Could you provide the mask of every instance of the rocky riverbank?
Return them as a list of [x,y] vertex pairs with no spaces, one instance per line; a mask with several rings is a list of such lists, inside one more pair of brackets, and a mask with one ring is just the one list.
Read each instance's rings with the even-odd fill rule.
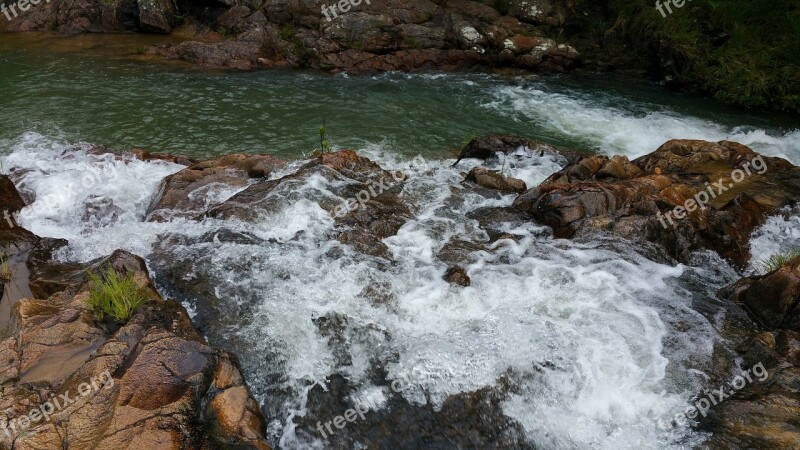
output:
[[[67,241],[39,237],[9,221],[1,220],[0,225],[0,242],[14,277],[3,280],[3,340],[0,344],[2,407],[0,445],[8,449],[37,448],[245,448],[270,449],[264,437],[264,424],[260,410],[242,376],[236,356],[209,346],[194,327],[185,309],[176,302],[163,300],[152,284],[144,260],[122,250],[87,265],[54,261],[53,255]],[[119,274],[131,273],[138,285],[147,291],[151,301],[141,308],[131,320],[121,325],[96,320],[88,309],[90,284],[88,272],[100,272],[111,266]],[[1,176],[3,206],[11,214],[25,206],[8,177]]]
[[799,112],[800,78],[797,50],[800,38],[796,25],[800,10],[790,1],[738,0],[721,4],[697,3],[667,16],[645,0],[598,2],[555,0],[449,0],[444,2],[381,0],[337,4],[324,1],[254,0],[174,1],[152,0],[51,0],[19,9],[14,1],[4,0],[8,6],[15,6],[0,23],[0,31],[55,31],[61,33],[137,33],[172,34],[171,42],[139,48],[140,53],[216,68],[251,69],[262,67],[298,67],[355,73],[427,69],[448,70],[507,68],[544,73],[558,73],[582,67],[592,71],[612,72],[659,81],[669,87],[711,95],[724,104]]
[[[88,264],[65,263],[54,257],[67,241],[41,238],[6,220],[0,222],[0,243],[12,253],[14,279],[4,282],[7,334],[1,344],[3,405],[6,422],[21,423],[22,417],[54,397],[71,392],[76,401],[29,425],[24,433],[0,433],[0,440],[9,448],[88,446],[95,448],[143,447],[154,448],[268,448],[263,414],[270,420],[284,412],[269,398],[261,408],[250,393],[234,355],[208,345],[197,329],[237,327],[242,313],[224,299],[208,272],[205,244],[260,245],[257,235],[232,230],[189,236],[177,233],[163,234],[148,258],[149,269],[141,258],[121,250]],[[499,196],[519,192],[511,206],[477,208],[467,214],[489,238],[481,243],[451,240],[433,257],[449,266],[444,276],[457,290],[471,284],[465,269],[477,252],[496,253],[498,244],[522,239],[514,230],[525,224],[548,225],[556,237],[588,242],[609,235],[621,236],[650,258],[667,265],[687,261],[693,251],[710,248],[740,268],[749,262],[748,238],[769,216],[794,203],[800,192],[800,169],[781,159],[764,157],[735,142],[671,141],[638,160],[581,154],[511,136],[488,136],[471,141],[461,157],[491,160],[500,154],[523,153],[538,157],[548,155],[562,163],[563,169],[527,191],[524,181],[507,178],[503,173],[478,167],[463,175],[464,196],[473,191]],[[340,151],[290,163],[268,155],[228,155],[201,162],[139,152],[138,159],[165,159],[188,167],[164,179],[144,218],[147,223],[173,220],[235,222],[257,226],[263,213],[277,213],[290,202],[309,201],[301,186],[325,185],[327,195],[312,194],[322,217],[333,218],[334,239],[366,259],[390,266],[395,258],[385,243],[418,213],[402,191],[408,174],[388,171],[352,151]],[[739,353],[716,347],[709,386],[730,381],[731,374],[761,364],[770,373],[766,381],[749,385],[714,409],[695,426],[712,434],[708,443],[712,448],[788,446],[800,444],[800,428],[793,421],[800,409],[800,337],[798,263],[794,261],[765,275],[743,278],[700,307],[724,318],[718,329]],[[493,387],[448,397],[441,409],[411,404],[397,391],[387,400],[391,408],[368,412],[362,420],[327,438],[332,446],[344,446],[355,441],[415,447],[441,441],[442,445],[527,448],[523,427],[503,413],[500,403],[512,393],[511,371]],[[153,298],[121,327],[96,321],[88,311],[88,272],[108,266],[131,275]],[[318,436],[317,426],[347,410],[356,387],[343,375],[309,388],[306,416],[294,418],[297,436]],[[312,319],[342,367],[353,365],[352,336],[373,339],[385,331],[369,327],[346,315],[332,313]],[[3,207],[13,214],[26,205],[9,178],[1,177]],[[394,299],[377,283],[359,299],[391,310]],[[77,397],[81,383],[108,372],[113,384]],[[390,385],[385,364],[374,361],[369,375],[377,385]],[[726,189],[692,209],[687,202],[717,183]],[[160,291],[193,305],[193,320],[179,303],[162,298],[149,276],[151,269]],[[222,187],[236,194],[210,205],[205,193]],[[209,339],[246,352],[236,339],[210,331]],[[114,205],[94,205],[88,215],[114,215]],[[268,242],[279,247],[301,237],[288,235]],[[354,199],[345,209],[334,198]],[[110,151],[99,147],[89,151],[100,156]],[[408,424],[407,434],[389,425]],[[543,362],[540,370],[558,369]],[[331,257],[343,250],[331,247]]]

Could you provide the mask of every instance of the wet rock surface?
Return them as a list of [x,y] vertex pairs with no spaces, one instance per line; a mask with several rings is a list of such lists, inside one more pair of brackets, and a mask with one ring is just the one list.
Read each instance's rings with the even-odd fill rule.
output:
[[708,416],[700,421],[700,427],[713,433],[707,444],[711,449],[736,448],[794,448],[800,446],[800,423],[797,419],[800,415],[800,322],[798,318],[800,260],[795,260],[768,274],[744,278],[720,291],[719,296],[743,307],[754,322],[746,338],[739,340],[737,349],[742,358],[743,370],[749,370],[758,365],[764,369],[764,376],[749,382],[734,395],[710,410]]
[[543,183],[519,196],[513,205],[533,215],[538,222],[552,227],[557,237],[566,238],[602,231],[608,231],[631,239],[654,242],[664,247],[670,256],[685,262],[692,251],[701,248],[713,249],[736,265],[745,265],[749,258],[748,242],[750,233],[781,208],[794,204],[800,193],[800,169],[782,159],[761,156],[741,144],[725,141],[717,143],[701,141],[674,140],[666,143],[653,153],[632,161],[623,157],[587,156],[550,177]]
[[161,221],[177,218],[193,218],[204,214],[209,205],[206,200],[213,192],[246,187],[253,180],[267,177],[285,165],[284,161],[269,155],[256,155],[233,154],[193,164],[185,169],[166,178],[148,210],[147,221]]
[[514,135],[502,134],[489,135],[473,138],[464,147],[454,165],[455,167],[463,158],[469,158],[486,160],[499,157],[499,155],[506,155],[511,154],[519,150],[542,156],[547,155],[552,155],[566,160],[567,165],[572,165],[587,155],[581,153],[573,150],[559,149],[551,145]]
[[516,193],[523,193],[527,188],[525,182],[521,180],[504,176],[500,171],[492,171],[482,167],[476,167],[470,171],[465,180],[471,182],[483,187],[496,190],[503,192]]

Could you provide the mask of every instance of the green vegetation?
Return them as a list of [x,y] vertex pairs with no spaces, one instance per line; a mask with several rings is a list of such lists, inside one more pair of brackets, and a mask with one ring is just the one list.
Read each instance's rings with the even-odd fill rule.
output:
[[794,249],[787,252],[773,255],[769,258],[756,264],[757,271],[761,274],[767,274],[777,270],[789,264],[797,262],[800,258],[800,249]]
[[323,122],[319,129],[320,141],[320,149],[321,153],[330,152],[330,148],[329,143],[326,137],[326,123],[323,118]]
[[508,15],[510,11],[510,5],[509,0],[494,0],[492,5],[494,9],[501,13],[503,15]]
[[0,281],[5,283],[10,282],[13,278],[13,273],[11,269],[9,258],[9,253],[5,250],[0,250]]
[[100,275],[90,272],[89,276],[91,284],[89,303],[89,310],[97,320],[101,320],[108,315],[118,322],[123,323],[127,322],[141,305],[149,301],[150,297],[145,289],[137,285],[131,273],[128,273],[122,278],[113,268],[109,267],[106,272]]
[[673,12],[665,17],[656,9],[654,0],[612,0],[605,6],[586,0],[574,1],[577,20],[584,20],[585,39],[600,46],[599,54],[605,51],[615,55],[624,55],[630,59],[622,64],[632,64],[636,59],[656,75],[667,78],[678,87],[692,91],[706,93],[725,104],[800,112],[800,2],[792,0],[694,0],[681,8],[671,7]]

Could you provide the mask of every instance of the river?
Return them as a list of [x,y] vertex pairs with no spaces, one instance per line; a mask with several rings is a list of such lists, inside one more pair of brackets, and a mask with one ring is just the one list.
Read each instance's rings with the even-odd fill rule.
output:
[[[703,439],[693,428],[659,426],[682,410],[704,385],[715,348],[729,345],[718,331],[720,312],[707,307],[716,290],[741,275],[712,252],[697,252],[690,265],[672,265],[618,238],[568,241],[553,239],[548,229],[532,223],[507,225],[519,240],[503,240],[471,253],[469,288],[456,288],[440,279],[446,265],[435,256],[453,240],[478,245],[489,240],[468,214],[480,207],[509,205],[514,197],[463,189],[461,173],[478,163],[474,160],[452,168],[452,150],[471,136],[505,131],[584,151],[641,157],[671,138],[731,139],[800,165],[800,125],[787,116],[724,109],[705,99],[667,92],[658,86],[590,76],[548,78],[494,74],[388,74],[358,77],[286,71],[241,73],[198,70],[175,64],[158,64],[134,54],[145,38],[74,37],[57,46],[51,36],[0,36],[0,153],[5,171],[16,171],[19,189],[38,200],[20,213],[20,223],[38,235],[70,239],[70,246],[59,259],[87,261],[123,248],[143,256],[165,294],[183,302],[210,343],[236,353],[268,420],[270,441],[280,449],[325,448],[315,423],[304,423],[312,395],[316,404],[327,395],[316,387],[336,375],[348,380],[350,399],[369,399],[381,409],[398,408],[387,386],[375,381],[376,366],[385,371],[385,380],[406,380],[401,396],[407,414],[392,426],[404,431],[423,427],[427,419],[413,410],[429,404],[434,412],[447,409],[447,398],[484,389],[503,393],[498,404],[477,412],[480,416],[507,418],[516,425],[503,432],[516,448],[687,448]],[[319,144],[318,127],[323,119],[333,148],[353,148],[389,169],[401,169],[411,176],[403,189],[416,217],[385,241],[393,263],[355,252],[328,236],[334,222],[319,205],[326,182],[314,179],[281,194],[280,205],[253,224],[215,220],[142,223],[143,215],[162,178],[182,168],[167,162],[120,161],[64,149],[81,142],[203,158],[233,152],[271,153],[289,159],[301,159]],[[798,211],[789,211],[763,226],[751,244],[755,260],[788,247],[800,234]],[[557,158],[520,153],[493,164],[533,186],[561,167]],[[366,436],[363,426],[354,423],[340,433],[342,448],[359,448],[368,439],[384,448],[396,448],[412,431]],[[86,217],[86,204],[99,196],[109,199],[118,209],[115,219]],[[195,295],[169,284],[177,261],[184,280],[199,280],[213,288]],[[201,193],[210,205],[227,199],[238,191],[222,187]],[[446,425],[463,430],[472,422],[461,417]],[[424,156],[424,164],[411,164],[416,155]],[[326,415],[345,414],[329,406]]]

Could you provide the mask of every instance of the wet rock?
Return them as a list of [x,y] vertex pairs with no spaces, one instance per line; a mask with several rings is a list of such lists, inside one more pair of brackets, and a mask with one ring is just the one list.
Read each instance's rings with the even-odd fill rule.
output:
[[330,183],[329,192],[347,200],[346,206],[327,196],[310,198],[335,217],[339,240],[345,244],[352,245],[356,251],[388,258],[388,249],[380,240],[396,234],[399,229],[411,216],[409,208],[398,195],[405,175],[386,172],[375,163],[348,150],[324,154],[311,160],[294,173],[279,179],[257,182],[220,204],[210,209],[207,214],[211,217],[226,219],[234,218],[245,221],[257,221],[260,214],[272,214],[286,207],[297,195],[296,188],[305,184],[310,177],[321,177]]
[[[70,398],[53,411],[47,420],[33,422],[25,433],[0,433],[0,445],[14,447],[60,448],[68,446],[99,448],[214,448],[226,447],[268,449],[264,436],[264,422],[232,356],[208,346],[193,326],[184,308],[176,302],[164,302],[154,289],[142,260],[128,253],[119,251],[96,264],[134,273],[135,282],[150,292],[152,301],[141,307],[130,320],[112,333],[108,333],[94,321],[87,309],[88,284],[80,280],[46,299],[23,298],[13,308],[14,319],[11,335],[0,344],[0,356],[12,365],[2,372],[2,403],[4,420],[24,424],[23,415],[54,398]],[[83,268],[94,271],[95,264]]]
[[800,372],[797,356],[800,352],[799,335],[793,331],[782,330],[760,333],[740,347],[745,366],[734,371],[740,378],[728,383],[725,392],[730,393],[736,391],[735,395],[726,398],[710,409],[705,417],[698,417],[701,429],[713,433],[705,444],[710,449],[744,448],[794,448],[800,444],[800,426],[796,419],[800,414]]
[[257,178],[264,178],[285,165],[284,161],[269,155],[231,154],[194,164],[166,178],[163,182],[147,213],[146,221],[164,221],[174,218],[189,218],[204,214],[213,200],[213,194],[220,191],[246,187],[252,181]]
[[527,139],[519,136],[511,135],[489,135],[475,138],[473,138],[463,149],[454,166],[464,158],[489,159],[494,157],[499,154],[510,154],[515,152],[520,149],[524,149],[534,154],[544,156],[545,154],[559,156],[565,158],[570,165],[582,159],[585,155],[571,150],[561,150],[547,144]]
[[443,279],[449,283],[462,286],[467,287],[471,285],[471,280],[466,271],[463,267],[459,266],[455,266],[448,268],[444,275]]
[[800,332],[800,268],[800,260],[795,260],[777,270],[763,276],[745,278],[722,290],[719,295],[729,299],[745,307],[762,326],[768,329],[787,329]]
[[582,158],[518,197],[513,206],[533,215],[538,222],[552,227],[557,238],[567,238],[600,230],[607,230],[631,239],[654,242],[664,247],[670,256],[680,261],[686,261],[692,251],[701,248],[711,249],[741,267],[749,260],[748,242],[750,233],[781,208],[793,204],[800,193],[800,170],[785,160],[761,156],[741,144],[725,141],[717,143],[701,141],[674,140],[666,143],[653,153],[630,162],[625,159],[594,156]]
[[81,220],[86,224],[93,227],[102,227],[111,225],[117,221],[120,215],[124,213],[122,209],[113,204],[111,199],[99,196],[94,196],[87,200],[84,213]]
[[509,207],[483,207],[472,211],[467,214],[468,218],[478,221],[481,228],[487,232],[491,242],[506,234],[508,229],[512,229],[522,226],[532,220],[532,216],[524,211]]
[[13,228],[17,225],[13,215],[26,206],[25,203],[17,190],[14,184],[8,176],[4,175],[0,175],[0,230],[5,230]]
[[[449,397],[439,409],[430,404],[417,405],[410,403],[403,398],[402,391],[410,386],[401,383],[392,388],[392,380],[387,380],[384,372],[375,373],[376,385],[381,386],[389,398],[381,408],[371,408],[363,416],[357,415],[352,422],[346,421],[341,430],[332,423],[337,416],[344,416],[347,410],[357,408],[350,395],[355,388],[342,376],[336,375],[329,378],[324,389],[319,386],[314,387],[309,394],[306,416],[297,418],[298,427],[296,431],[299,438],[310,442],[314,439],[322,439],[329,448],[345,448],[357,440],[369,448],[487,448],[532,449],[524,437],[524,427],[502,413],[504,395],[496,390],[488,388]],[[330,426],[332,433],[326,429]]]
[[726,392],[736,391],[735,395],[725,399],[709,410],[707,416],[699,418],[701,429],[713,433],[706,444],[711,449],[741,448],[793,448],[800,445],[800,423],[796,420],[800,415],[800,317],[797,304],[800,300],[800,261],[792,261],[772,272],[761,276],[746,277],[719,291],[718,296],[741,306],[755,322],[747,326],[750,336],[740,340],[736,347],[744,366],[733,371],[739,378],[729,382]]
[[441,261],[447,264],[470,264],[477,261],[477,257],[473,254],[477,252],[486,251],[488,250],[482,245],[473,242],[457,239],[452,239],[444,245],[437,255],[437,258]]
[[521,193],[526,190],[526,185],[524,181],[510,177],[506,177],[498,171],[494,171],[481,167],[476,167],[471,170],[465,180],[486,188],[497,190],[504,192],[510,192]]
[[147,32],[168,33],[171,31],[175,23],[176,7],[174,2],[170,0],[137,0],[139,16],[139,25],[142,30]]
[[147,48],[147,54],[156,55],[169,59],[181,60],[204,67],[229,69],[250,70],[260,66],[259,62],[265,55],[263,51],[265,36],[263,30],[256,28],[240,35],[233,39],[229,39],[217,42],[186,41],[179,44],[165,44]]

